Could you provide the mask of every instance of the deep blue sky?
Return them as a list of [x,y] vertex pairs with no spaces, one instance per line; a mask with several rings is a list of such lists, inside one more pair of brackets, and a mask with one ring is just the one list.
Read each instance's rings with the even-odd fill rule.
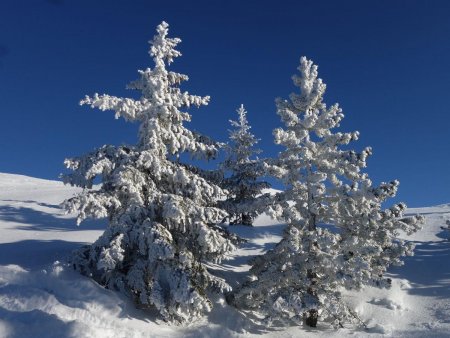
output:
[[124,89],[126,84],[137,77],[137,70],[153,65],[147,53],[149,40],[162,20],[169,22],[171,35],[183,39],[179,47],[183,54],[171,68],[189,75],[191,80],[183,86],[193,94],[212,96],[210,106],[193,111],[192,128],[221,140],[227,140],[228,119],[235,118],[235,109],[243,102],[249,112],[248,117],[266,157],[275,156],[280,149],[273,145],[272,130],[282,124],[275,112],[274,97],[286,97],[295,89],[290,78],[296,71],[300,56],[305,55],[319,65],[320,76],[328,86],[326,103],[340,102],[346,116],[341,126],[342,131],[360,130],[361,139],[352,146],[358,150],[370,144],[374,151],[367,169],[375,183],[398,178],[401,183],[397,200],[403,200],[410,206],[424,206],[450,202],[450,121],[449,108],[450,84],[450,1],[213,1],[187,1],[1,0],[0,5],[0,171],[54,179],[63,171],[63,158],[82,154],[104,144],[135,143],[138,126],[113,119],[113,112],[102,112],[77,105],[84,95],[96,92],[122,96],[135,94]]

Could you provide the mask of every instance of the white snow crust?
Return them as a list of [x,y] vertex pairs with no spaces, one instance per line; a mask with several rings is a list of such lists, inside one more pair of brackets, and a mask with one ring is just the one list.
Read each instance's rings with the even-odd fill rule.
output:
[[[391,268],[392,287],[388,290],[367,287],[359,292],[344,292],[345,300],[352,305],[369,329],[347,326],[343,329],[335,330],[323,322],[316,329],[297,327],[262,327],[227,304],[223,298],[216,297],[213,310],[209,315],[187,326],[171,326],[160,320],[155,313],[136,309],[130,300],[113,291],[105,289],[88,278],[76,273],[65,261],[72,251],[84,244],[92,242],[102,234],[107,224],[107,220],[87,221],[77,227],[74,215],[65,215],[59,204],[76,193],[80,189],[65,186],[60,182],[44,180],[12,174],[0,174],[0,337],[192,337],[381,337],[450,337],[450,250],[449,231],[441,229],[450,217],[450,204],[424,208],[408,209],[409,214],[422,213],[427,219],[422,230],[404,239],[415,241],[416,247],[415,256],[406,258],[404,266]],[[244,281],[249,268],[248,259],[269,249],[280,240],[284,225],[272,220],[265,214],[256,218],[255,227],[235,226],[229,228],[249,241],[238,249],[230,260],[211,267],[235,286]]]

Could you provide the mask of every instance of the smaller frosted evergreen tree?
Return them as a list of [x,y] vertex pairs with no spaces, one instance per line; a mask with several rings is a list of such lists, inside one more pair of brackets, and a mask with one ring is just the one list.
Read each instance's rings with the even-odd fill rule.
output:
[[267,320],[284,320],[315,327],[319,318],[323,320],[330,319],[335,325],[342,326],[343,321],[355,319],[354,313],[341,301],[340,288],[358,289],[365,285],[388,287],[391,281],[383,275],[390,265],[402,265],[401,257],[413,254],[413,244],[397,239],[400,230],[410,234],[419,229],[423,220],[422,216],[402,217],[406,207],[402,202],[384,210],[380,207],[387,198],[395,196],[398,186],[398,180],[374,187],[367,174],[361,172],[372,149],[367,148],[359,153],[342,147],[358,139],[358,132],[348,133],[332,132],[340,123],[344,116],[337,103],[329,108],[322,102],[326,86],[318,77],[317,67],[303,56],[298,69],[302,75],[293,77],[294,84],[300,88],[300,94],[291,94],[289,101],[276,99],[277,111],[286,127],[274,130],[275,142],[285,148],[267,169],[284,183],[285,190],[275,196],[271,205],[273,216],[288,223],[282,239],[273,249],[253,260],[251,269],[252,279],[245,283],[230,297],[230,301],[240,308],[254,310],[266,316]]
[[267,183],[258,179],[264,174],[263,162],[254,156],[262,152],[254,147],[259,141],[250,131],[251,128],[246,117],[247,113],[242,104],[237,111],[238,115],[238,121],[230,120],[231,125],[233,129],[229,131],[230,144],[226,148],[227,152],[227,156],[221,167],[225,174],[230,173],[231,174],[223,179],[221,186],[228,191],[227,200],[220,204],[227,211],[230,224],[239,224],[251,226],[255,217],[263,211],[260,210],[261,203],[258,203],[256,197],[261,194],[262,190],[271,186]]
[[[216,155],[218,149],[208,138],[194,133],[185,127],[184,123],[190,121],[191,115],[183,110],[192,106],[199,107],[208,104],[209,97],[196,96],[180,90],[179,85],[189,78],[185,75],[167,70],[167,65],[182,54],[175,48],[181,40],[177,38],[168,38],[168,24],[164,22],[157,27],[157,33],[151,41],[150,54],[155,64],[155,68],[139,71],[141,77],[129,85],[130,89],[138,90],[141,94],[140,99],[124,98],[107,95],[88,96],[80,103],[102,110],[113,110],[117,119],[122,116],[125,120],[139,123],[139,138],[137,146],[105,146],[81,157],[66,160],[64,164],[74,172],[64,176],[64,182],[84,188],[83,192],[64,202],[68,211],[78,213],[78,223],[87,218],[108,218],[110,224],[103,235],[91,245],[84,247],[75,254],[72,261],[77,270],[109,288],[119,290],[130,296],[138,306],[146,308],[155,307],[165,320],[186,322],[210,310],[212,305],[208,297],[210,291],[221,291],[230,289],[226,282],[209,271],[205,263],[219,261],[230,253],[235,247],[238,239],[223,229],[218,223],[227,215],[216,203],[226,195],[222,189],[199,175],[200,170],[177,160],[179,154],[186,152],[196,157],[207,159]],[[98,189],[92,187],[97,178],[101,182]]]

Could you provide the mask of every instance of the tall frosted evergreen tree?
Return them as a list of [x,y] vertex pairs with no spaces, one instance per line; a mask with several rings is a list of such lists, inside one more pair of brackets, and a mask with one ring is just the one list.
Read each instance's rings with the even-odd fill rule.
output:
[[[140,78],[127,87],[141,92],[140,99],[124,98],[107,95],[87,96],[80,104],[103,110],[113,110],[116,118],[121,117],[128,121],[140,123],[137,146],[104,146],[84,156],[66,160],[64,164],[74,172],[63,177],[66,183],[83,187],[83,192],[64,202],[68,211],[78,213],[78,223],[87,218],[108,218],[109,226],[98,240],[78,251],[73,259],[74,268],[109,288],[119,290],[132,297],[140,307],[155,307],[166,320],[185,322],[211,310],[208,291],[229,289],[225,281],[211,274],[204,263],[210,261],[219,261],[233,250],[237,239],[217,225],[227,214],[217,207],[217,201],[226,197],[221,188],[199,176],[195,168],[178,162],[178,155],[186,152],[197,158],[208,159],[216,154],[217,148],[208,139],[192,132],[183,125],[191,119],[191,115],[181,109],[208,105],[209,97],[196,96],[180,90],[179,86],[188,76],[167,70],[167,65],[182,54],[175,48],[181,40],[177,38],[168,38],[168,23],[162,22],[157,28],[157,33],[150,42],[151,47],[149,52],[155,64],[154,68],[139,71]],[[96,179],[102,181],[99,188],[92,187]]]
[[264,173],[263,162],[255,156],[262,151],[254,147],[259,141],[250,131],[251,128],[246,117],[247,113],[242,104],[237,111],[238,117],[238,121],[230,120],[231,125],[233,129],[229,131],[229,136],[230,142],[227,147],[227,156],[221,167],[226,176],[223,180],[221,186],[228,191],[227,200],[221,204],[229,215],[230,224],[235,224],[252,225],[254,218],[263,210],[259,210],[261,204],[256,199],[263,189],[271,187],[268,183],[260,180],[260,178]]
[[252,260],[252,278],[233,294],[231,301],[239,307],[259,311],[269,320],[284,320],[315,327],[319,318],[323,320],[331,319],[336,326],[353,318],[353,312],[341,301],[340,288],[358,289],[365,285],[388,287],[390,280],[383,276],[389,265],[402,265],[401,256],[413,255],[413,245],[396,238],[400,229],[410,234],[419,229],[423,220],[422,216],[402,217],[406,206],[401,202],[384,211],[381,206],[386,199],[396,194],[398,182],[383,183],[378,187],[374,186],[366,173],[362,171],[371,152],[369,147],[358,153],[345,146],[358,139],[358,132],[344,133],[331,131],[339,125],[344,116],[337,104],[327,107],[323,101],[326,86],[318,77],[317,66],[302,56],[299,68],[300,76],[293,76],[293,83],[300,88],[300,94],[290,94],[290,100],[276,99],[277,112],[286,127],[274,130],[275,143],[285,148],[267,169],[284,183],[285,189],[274,198],[272,206],[273,215],[288,224],[282,239],[274,249]]

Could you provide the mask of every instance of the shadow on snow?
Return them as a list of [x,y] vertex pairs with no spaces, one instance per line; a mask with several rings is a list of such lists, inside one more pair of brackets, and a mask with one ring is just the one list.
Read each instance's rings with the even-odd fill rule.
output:
[[9,338],[17,338],[46,337],[52,338],[69,337],[73,337],[76,325],[75,320],[67,322],[65,322],[53,314],[49,314],[37,309],[25,312],[11,311],[0,307],[0,316],[6,325],[6,333]]
[[[21,230],[44,231],[70,231],[93,230],[105,230],[106,226],[106,220],[86,220],[78,227],[74,218],[62,218],[50,213],[33,209],[34,208],[21,206],[16,207],[9,205],[4,205],[0,207],[0,221],[23,224],[25,226],[17,226],[16,228]],[[50,208],[55,208],[59,209],[59,206],[52,205],[30,201],[26,201],[31,203]]]
[[59,261],[63,261],[70,256],[71,252],[86,243],[75,242],[71,242],[60,240],[25,240],[17,242],[0,244],[0,265],[9,265],[11,264],[18,265],[26,269],[39,268],[52,263],[57,260]]
[[[408,279],[412,286],[407,292],[414,295],[423,296],[445,298],[450,298],[450,271],[448,263],[450,260],[450,242],[446,239],[439,241],[429,241],[425,242],[415,241],[416,247],[414,252],[414,256],[404,258],[405,265],[400,267],[393,267],[388,271],[396,277]],[[437,235],[441,238],[447,238],[445,232],[443,231]]]

